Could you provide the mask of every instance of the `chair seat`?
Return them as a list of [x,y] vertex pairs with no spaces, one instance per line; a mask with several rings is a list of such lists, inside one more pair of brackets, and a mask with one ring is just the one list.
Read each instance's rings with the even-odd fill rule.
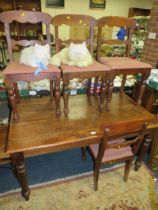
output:
[[[132,151],[130,146],[126,146],[128,147],[123,147],[118,149],[117,147],[117,149],[113,148],[106,149],[103,156],[102,161],[102,163],[111,162],[116,161],[114,160],[122,159],[126,157],[132,157],[133,155]],[[93,154],[96,159],[97,157],[99,146],[99,144],[94,144],[96,145],[90,145],[90,149]],[[115,143],[119,143],[121,142],[115,141],[112,142]]]
[[[17,62],[12,62],[5,68],[4,73],[5,75],[14,74],[25,74],[29,73],[33,74],[37,68],[38,67],[31,67],[24,64],[21,64]],[[61,72],[59,68],[54,65],[50,64],[49,63],[48,68],[47,70],[40,71],[43,73],[59,73]]]
[[149,64],[139,61],[138,60],[125,57],[101,57],[99,60],[99,62],[110,67],[111,70],[118,70],[116,69],[120,70],[121,68],[121,70],[132,69],[149,69],[153,68]]
[[63,73],[71,73],[76,72],[74,73],[79,72],[89,72],[104,71],[108,71],[111,69],[107,66],[103,65],[96,61],[94,61],[93,64],[86,67],[82,67],[72,66],[64,64],[60,65],[62,66],[60,67]]

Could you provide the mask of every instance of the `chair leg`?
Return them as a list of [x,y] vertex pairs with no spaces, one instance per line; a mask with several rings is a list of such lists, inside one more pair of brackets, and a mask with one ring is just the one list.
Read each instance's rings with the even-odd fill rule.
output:
[[149,75],[147,74],[148,75],[143,75],[143,77],[141,83],[140,89],[137,101],[137,102],[140,106],[142,102],[142,98],[143,96],[145,91],[146,81],[146,80]]
[[54,93],[56,108],[56,116],[58,116],[58,118],[61,114],[60,107],[60,79],[56,79],[54,82]]
[[93,95],[97,95],[97,90],[99,78],[98,75],[96,78],[95,76],[95,81],[94,86]]
[[102,81],[100,95],[100,99],[99,110],[102,111],[103,110],[105,95],[106,95],[106,91],[107,87],[106,78],[103,78]]
[[91,87],[92,79],[90,79],[92,78],[88,79],[87,91],[87,95],[90,96],[91,94]]
[[17,122],[19,120],[19,116],[17,110],[16,103],[17,103],[16,99],[13,85],[9,86],[11,87],[7,87],[7,90],[9,99],[10,105],[12,109],[13,115],[13,120]]
[[124,173],[124,181],[127,182],[128,180],[129,172],[132,164],[133,158],[131,159],[126,161],[126,163]]
[[138,170],[141,166],[142,161],[143,163],[144,156],[147,151],[149,148],[151,142],[151,138],[149,134],[146,134],[144,137],[143,141],[140,147],[140,150],[139,150],[135,164],[135,170],[138,171]]
[[17,83],[15,83],[13,84],[14,88],[14,92],[17,104],[18,103],[20,102],[20,97]]
[[82,147],[82,160],[86,160],[86,151],[87,147]]
[[113,80],[111,80],[110,82],[109,80],[108,89],[107,99],[106,106],[106,111],[109,111],[110,109],[110,103],[112,98],[113,88]]
[[53,100],[53,82],[54,81],[50,80],[50,100]]
[[70,94],[69,91],[70,93],[69,86],[69,80],[65,80],[64,82],[63,80],[63,92],[64,106],[64,111],[65,117],[68,117],[69,109],[68,108],[69,94]]
[[120,93],[123,93],[124,90],[127,77],[127,75],[123,74],[123,76],[121,84]]
[[96,162],[95,164],[94,171],[93,180],[94,178],[94,190],[97,191],[98,190],[98,186],[99,174],[100,168],[100,164]]

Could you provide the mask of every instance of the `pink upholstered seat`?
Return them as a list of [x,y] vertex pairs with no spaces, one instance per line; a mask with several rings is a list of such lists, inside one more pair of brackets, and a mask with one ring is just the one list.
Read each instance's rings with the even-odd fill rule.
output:
[[60,68],[61,68],[64,73],[69,73],[76,72],[74,73],[79,72],[88,72],[103,71],[108,71],[111,69],[107,66],[103,65],[96,61],[93,61],[95,62],[91,65],[86,67],[80,67],[74,66],[64,65],[62,64]]
[[[12,62],[5,68],[4,73],[5,74],[7,75],[12,74],[26,74],[30,73],[33,74],[37,68],[36,67],[32,67],[22,64],[21,64],[17,62]],[[56,73],[60,73],[60,69],[54,65],[50,64],[49,63],[48,68],[47,70],[43,70],[42,73],[50,73],[48,72],[52,73],[52,72]]]
[[99,62],[110,67],[111,70],[115,70],[119,69],[123,70],[130,69],[151,69],[151,65],[148,64],[143,62],[139,61],[138,60],[125,57],[101,57],[99,60]]
[[[105,150],[102,160],[102,163],[115,161],[116,160],[121,159],[125,157],[127,158],[128,157],[132,157],[133,155],[132,151],[130,146],[126,147],[123,147],[119,149],[111,148]],[[97,158],[98,150],[99,145],[97,144],[93,145],[90,145],[90,148],[95,158]]]

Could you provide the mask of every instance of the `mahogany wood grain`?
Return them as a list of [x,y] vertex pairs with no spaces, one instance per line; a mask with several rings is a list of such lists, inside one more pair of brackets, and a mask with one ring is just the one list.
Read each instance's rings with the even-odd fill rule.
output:
[[[36,99],[35,98],[29,99],[23,99],[17,106],[19,112],[21,117],[18,123],[14,122],[12,115],[11,120],[9,131],[6,147],[6,152],[14,157],[14,163],[18,172],[22,166],[24,168],[23,172],[19,171],[20,181],[22,189],[22,195],[28,200],[30,191],[28,185],[27,174],[25,165],[23,155],[27,156],[39,154],[43,154],[51,152],[55,152],[78,147],[85,147],[92,144],[96,144],[100,142],[103,135],[103,126],[109,123],[127,123],[133,121],[142,123],[147,121],[152,123],[155,119],[153,115],[140,106],[134,101],[125,95],[114,94],[111,104],[112,108],[109,112],[103,111],[102,113],[97,111],[98,98],[93,96],[87,98],[85,95],[79,95],[70,97],[70,104],[71,108],[68,119],[63,116],[58,120],[52,111],[53,101],[50,101],[48,97]],[[116,129],[110,134],[110,138],[117,137],[121,129]],[[123,129],[130,132],[130,128],[137,130],[138,125],[137,123],[127,128]],[[64,108],[64,102],[60,105]]]
[[[17,168],[24,167],[23,174],[19,170],[23,197],[28,200],[30,191],[29,190],[26,169],[24,162],[23,155],[27,156],[39,154],[45,154],[51,152],[55,152],[80,147],[85,147],[89,145],[99,143],[101,140],[103,133],[103,126],[109,123],[125,123],[133,121],[141,122],[142,123],[147,121],[152,123],[155,119],[153,115],[140,106],[134,101],[125,95],[114,94],[111,105],[112,109],[107,113],[105,109],[102,113],[98,111],[98,98],[93,96],[89,97],[81,95],[70,97],[70,103],[71,109],[68,118],[62,116],[58,120],[52,111],[53,101],[50,101],[48,97],[41,98],[23,99],[17,106],[19,112],[21,117],[18,123],[14,122],[12,114],[6,148],[6,152],[14,157],[14,162]],[[119,129],[115,129],[110,135],[112,139],[117,136]],[[129,130],[130,132],[130,128],[137,130],[138,124],[130,125]],[[63,109],[64,106],[64,102],[60,104]]]
[[[113,109],[108,113],[105,110],[101,113],[97,111],[98,98],[92,96],[88,98],[84,95],[79,95],[70,97],[70,102],[71,110],[67,119],[63,116],[59,119],[55,117],[54,113],[52,111],[53,102],[47,98],[31,99],[25,99],[21,100],[21,103],[17,105],[21,117],[18,123],[11,121],[8,138],[7,148],[7,152],[10,153],[25,151],[42,149],[44,150],[51,147],[56,151],[64,149],[68,144],[68,147],[81,146],[80,144],[87,144],[87,142],[93,142],[97,140],[102,135],[101,130],[101,125],[111,122],[130,121],[133,119],[137,120],[148,121],[154,121],[154,116],[127,96],[125,95],[114,94],[111,105]],[[62,102],[61,107],[65,106]],[[115,130],[112,135],[115,136]],[[95,134],[91,135],[94,130]]]

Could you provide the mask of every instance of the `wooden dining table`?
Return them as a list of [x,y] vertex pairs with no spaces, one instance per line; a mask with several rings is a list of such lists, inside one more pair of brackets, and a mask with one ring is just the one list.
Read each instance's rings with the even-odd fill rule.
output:
[[[43,154],[65,150],[75,148],[83,147],[100,142],[102,136],[101,127],[107,123],[112,122],[126,121],[137,120],[141,120],[150,124],[155,120],[154,116],[133,100],[123,93],[124,94],[113,94],[111,105],[111,110],[107,113],[104,109],[101,113],[98,109],[98,96],[92,96],[82,95],[70,96],[70,112],[68,117],[66,118],[63,112],[60,118],[57,118],[55,114],[52,110],[52,105],[53,101],[50,101],[49,97],[22,99],[20,103],[16,106],[20,115],[20,120],[16,123],[11,116],[11,118],[9,131],[6,146],[6,153],[10,154],[12,158],[13,164],[15,167],[17,176],[22,190],[21,192],[25,200],[29,200],[30,190],[28,183],[28,175],[25,162],[25,157],[32,155],[36,155]],[[140,153],[136,162],[135,168],[137,171],[143,158],[144,153],[150,142],[148,135],[144,140],[141,147]],[[64,105],[62,100],[61,104],[61,108],[64,109]],[[114,133],[112,137],[116,137]]]

